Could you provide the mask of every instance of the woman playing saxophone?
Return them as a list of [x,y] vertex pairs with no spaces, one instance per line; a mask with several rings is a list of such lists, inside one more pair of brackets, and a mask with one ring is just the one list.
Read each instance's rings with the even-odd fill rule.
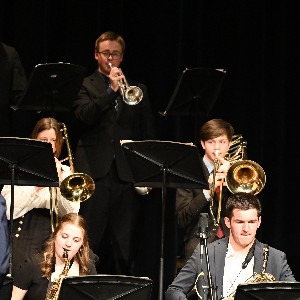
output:
[[57,299],[62,278],[67,276],[90,275],[96,274],[95,263],[97,258],[94,254],[92,259],[89,247],[85,220],[79,215],[71,213],[63,216],[51,236],[45,244],[44,250],[38,254],[28,258],[15,275],[12,296],[11,300],[19,300],[24,299],[25,295],[27,300],[34,300]]

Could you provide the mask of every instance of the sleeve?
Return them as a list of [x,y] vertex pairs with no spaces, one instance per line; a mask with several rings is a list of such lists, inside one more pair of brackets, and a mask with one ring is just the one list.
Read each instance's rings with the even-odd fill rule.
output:
[[[50,191],[49,187],[45,187],[37,191],[36,191],[34,186],[14,186],[14,214],[13,218],[16,219],[22,216],[28,212],[35,208],[43,208],[50,209]],[[59,216],[62,216],[67,213],[78,213],[80,208],[80,203],[70,201],[64,198],[61,194],[59,188],[57,188],[57,201]],[[7,210],[7,218],[10,219],[11,192],[11,185],[5,185],[2,190],[2,194],[6,200]],[[70,167],[63,165],[63,173],[62,175],[64,179],[71,174]],[[55,195],[53,192],[53,198]]]
[[9,241],[8,230],[6,214],[6,209],[5,200],[0,194],[0,247],[0,286],[4,275],[6,275],[8,269],[9,259]]
[[[78,213],[80,208],[80,202],[76,202],[70,201],[65,198],[62,196],[59,188],[57,188],[57,199],[59,216],[62,216],[68,213]],[[69,167],[65,165],[62,165],[62,169],[63,169],[62,175],[63,179],[67,178],[70,174],[71,176],[71,171]]]
[[[77,119],[81,121],[83,124],[92,126],[98,123],[101,119],[103,114],[105,114],[108,109],[112,110],[114,106],[114,100],[107,92],[106,86],[99,78],[97,83],[99,86],[98,90],[92,85],[91,81],[91,77],[85,78],[77,97],[77,99],[73,102],[72,107],[73,112]],[[97,81],[97,77],[95,75],[91,75],[95,78],[92,80]]]
[[197,277],[197,267],[199,264],[199,248],[197,248],[186,264],[180,271],[174,280],[168,288],[165,294],[165,299],[168,300],[179,300],[188,299],[188,296],[192,290],[195,284]]
[[198,219],[199,214],[203,209],[209,205],[205,195],[204,194],[204,190],[197,189],[191,190],[193,189],[176,189],[176,215],[179,226],[184,227],[188,226],[197,216]]
[[[14,212],[13,219],[16,219],[22,216],[34,208],[45,208],[49,208],[49,206],[47,207],[47,198],[48,200],[50,195],[49,188],[43,188],[37,192],[34,186],[14,186]],[[4,197],[6,201],[7,209],[7,218],[10,219],[10,215],[11,197],[12,193],[11,192],[11,186],[6,184],[3,188],[1,193]]]
[[18,102],[23,94],[26,88],[27,84],[27,80],[23,65],[19,56],[18,52],[13,48],[12,54],[13,72],[12,84],[11,103],[12,104],[14,104]]
[[20,289],[28,291],[32,284],[34,280],[34,276],[40,272],[38,265],[32,258],[29,258],[19,267],[18,272],[17,271],[15,275],[14,273],[14,285]]

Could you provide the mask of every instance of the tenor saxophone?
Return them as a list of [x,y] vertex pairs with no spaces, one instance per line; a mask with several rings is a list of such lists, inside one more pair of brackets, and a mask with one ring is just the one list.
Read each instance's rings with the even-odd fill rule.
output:
[[45,300],[57,300],[58,298],[59,293],[62,281],[62,279],[66,277],[68,274],[70,267],[70,261],[68,258],[68,252],[65,248],[64,251],[63,258],[65,263],[63,271],[61,273],[57,279],[52,282],[48,290],[46,295]]

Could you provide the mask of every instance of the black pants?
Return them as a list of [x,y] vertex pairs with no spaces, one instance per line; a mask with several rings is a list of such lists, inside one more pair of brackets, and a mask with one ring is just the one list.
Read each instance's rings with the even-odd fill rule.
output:
[[137,195],[132,183],[125,183],[120,181],[117,175],[115,163],[113,165],[111,171],[104,179],[94,179],[96,187],[94,193],[91,198],[86,201],[81,203],[80,214],[86,219],[88,226],[88,234],[91,248],[99,257],[99,263],[97,267],[97,272],[104,274],[113,274],[134,275],[132,269],[136,237],[135,233],[139,202],[137,200]]

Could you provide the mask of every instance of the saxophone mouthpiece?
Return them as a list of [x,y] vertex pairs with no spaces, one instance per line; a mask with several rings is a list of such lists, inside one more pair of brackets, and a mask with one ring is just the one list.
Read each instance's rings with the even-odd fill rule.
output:
[[68,259],[68,251],[70,251],[64,248],[63,258],[66,259]]

